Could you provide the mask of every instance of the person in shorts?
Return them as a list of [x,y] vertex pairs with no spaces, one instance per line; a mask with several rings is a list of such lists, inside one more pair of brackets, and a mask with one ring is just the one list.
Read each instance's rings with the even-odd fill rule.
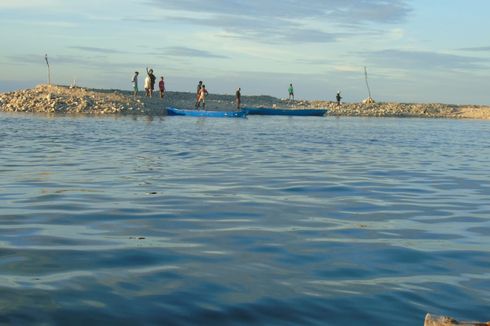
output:
[[159,86],[160,96],[163,100],[165,93],[165,85],[164,78],[162,75],[161,78],[159,82]]
[[[149,93],[149,97],[152,97],[154,89],[156,78],[154,74],[153,73],[153,69],[150,69],[146,68],[147,73],[147,77],[149,77],[150,81],[149,87],[149,91],[146,93]],[[146,84],[146,80],[145,83]],[[146,85],[145,86],[146,89]]]
[[151,87],[151,79],[149,75],[147,73],[147,75],[144,82],[144,86],[146,94],[147,97],[151,97],[151,91],[150,93]]
[[294,102],[294,89],[292,83],[291,83],[288,89],[288,95],[289,93],[288,99],[291,100],[291,98]]
[[208,94],[208,92],[204,84],[203,84],[200,90],[199,98],[197,107],[199,107],[202,102],[202,105],[204,111],[205,109],[205,101],[206,97]]
[[342,95],[341,97],[341,91],[339,90],[336,95],[337,105],[338,106],[342,105],[341,104]]
[[198,109],[200,104],[199,101],[201,94],[201,90],[203,83],[204,82],[200,81],[199,82],[197,86],[196,95],[196,101],[195,108]]
[[138,88],[138,78],[139,72],[137,71],[135,71],[135,73],[132,79],[133,89],[133,96],[136,97],[137,97],[139,91]]

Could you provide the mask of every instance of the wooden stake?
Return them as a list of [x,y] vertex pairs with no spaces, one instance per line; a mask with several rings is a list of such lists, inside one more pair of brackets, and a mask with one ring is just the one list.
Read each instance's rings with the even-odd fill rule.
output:
[[46,53],[45,55],[45,59],[48,69],[48,84],[51,85],[51,80],[50,67],[48,59],[48,55]]
[[370,88],[368,82],[368,78],[367,69],[365,65],[364,68],[365,76],[365,80],[367,87],[370,100],[372,98]]

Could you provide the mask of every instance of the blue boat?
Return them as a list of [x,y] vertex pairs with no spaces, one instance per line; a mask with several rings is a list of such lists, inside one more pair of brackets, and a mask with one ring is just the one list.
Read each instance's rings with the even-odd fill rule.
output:
[[248,112],[246,110],[236,111],[216,111],[198,110],[182,109],[171,107],[167,107],[167,115],[172,116],[182,116],[205,117],[217,117],[240,118],[245,118]]
[[268,108],[260,107],[256,108],[248,107],[242,109],[245,110],[251,115],[272,115],[295,116],[321,116],[325,115],[328,110],[326,109],[284,109]]

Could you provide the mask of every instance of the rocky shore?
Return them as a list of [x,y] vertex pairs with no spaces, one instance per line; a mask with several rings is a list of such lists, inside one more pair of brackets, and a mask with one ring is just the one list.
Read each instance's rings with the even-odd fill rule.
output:
[[[9,112],[84,114],[145,114],[162,115],[166,112],[165,107],[172,106],[187,108],[194,107],[195,97],[194,93],[178,92],[167,92],[163,100],[156,94],[151,98],[144,97],[142,92],[138,98],[134,98],[129,91],[113,90],[94,90],[85,88],[48,85],[40,85],[35,88],[6,93],[0,93],[0,111]],[[339,106],[334,102],[326,101],[290,101],[269,96],[242,96],[243,106],[254,107],[301,108],[327,108],[331,116],[395,117],[446,118],[490,119],[490,106],[461,105],[397,103],[346,103]],[[205,102],[208,110],[231,110],[235,107],[233,95],[218,95],[210,94]]]

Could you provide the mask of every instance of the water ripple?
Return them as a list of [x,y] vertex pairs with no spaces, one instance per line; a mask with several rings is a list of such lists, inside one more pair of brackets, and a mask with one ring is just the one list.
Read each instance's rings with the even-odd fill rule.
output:
[[240,120],[126,117],[47,117],[31,115],[0,114],[0,292],[0,324],[66,324],[75,323],[116,324],[214,324],[419,325],[426,311],[471,320],[486,320],[489,305],[490,197],[490,126],[484,121],[397,119],[251,117]]

